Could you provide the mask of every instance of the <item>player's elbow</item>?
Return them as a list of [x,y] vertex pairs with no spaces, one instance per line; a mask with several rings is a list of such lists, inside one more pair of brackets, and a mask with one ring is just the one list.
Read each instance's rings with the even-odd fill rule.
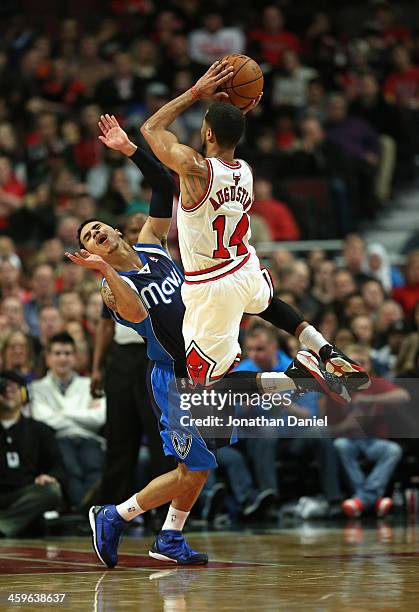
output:
[[140,131],[142,135],[145,139],[147,142],[151,139],[153,132],[153,127],[152,123],[150,119],[149,119],[141,126]]
[[141,323],[147,316],[147,314],[141,306],[142,305],[136,305],[123,309],[123,312],[119,312],[120,316],[126,320],[132,323]]

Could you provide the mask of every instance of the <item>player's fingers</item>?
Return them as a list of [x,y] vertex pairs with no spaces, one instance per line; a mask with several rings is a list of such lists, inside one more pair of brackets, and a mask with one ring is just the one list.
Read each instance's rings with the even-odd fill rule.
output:
[[228,94],[225,92],[220,92],[214,95],[214,99],[220,102],[231,103],[231,101]]
[[110,117],[109,114],[107,114],[105,115],[106,123],[109,129],[110,129],[114,126],[112,126],[112,122]]
[[103,121],[99,121],[98,125],[103,134],[106,135],[108,131],[108,128],[101,122]]
[[99,135],[98,138],[103,144],[106,144],[107,140],[104,136]]
[[119,124],[115,116],[113,114],[111,117],[112,126],[115,127],[119,127]]
[[231,77],[231,72],[229,72],[223,76],[216,79],[215,82],[217,85],[218,86],[224,83],[230,79]]
[[228,77],[230,77],[232,74],[234,70],[235,69],[231,66],[227,68],[226,68],[217,74],[215,78],[217,82],[221,79],[227,76]]
[[85,249],[81,249],[80,254],[83,258],[85,258],[89,257],[90,253],[86,250]]

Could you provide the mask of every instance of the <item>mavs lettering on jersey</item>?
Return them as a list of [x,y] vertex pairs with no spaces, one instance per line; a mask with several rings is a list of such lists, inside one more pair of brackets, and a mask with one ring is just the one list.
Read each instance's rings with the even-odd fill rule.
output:
[[[169,364],[174,362],[177,375],[183,376],[186,361],[182,327],[185,308],[181,296],[181,288],[183,281],[183,275],[162,246],[154,244],[144,244],[138,243],[133,247],[137,253],[142,265],[141,269],[118,273],[140,297],[148,313],[147,319],[139,323],[133,323],[119,317],[118,313],[108,308],[110,314],[115,321],[133,329],[147,340],[148,359]],[[102,284],[106,283],[104,278]]]
[[172,299],[171,297],[181,285],[183,281],[180,275],[176,269],[173,269],[170,274],[162,283],[150,282],[147,286],[142,288],[140,292],[141,297],[147,309],[151,308],[152,304],[158,305],[161,300],[166,304],[172,303]]

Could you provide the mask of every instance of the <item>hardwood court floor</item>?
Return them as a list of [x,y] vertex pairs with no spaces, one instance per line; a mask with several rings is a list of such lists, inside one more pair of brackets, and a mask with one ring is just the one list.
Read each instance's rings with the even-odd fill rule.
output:
[[[388,610],[419,611],[419,528],[415,525],[391,527],[387,524],[368,529],[355,525],[338,528],[323,528],[310,523],[291,529],[275,529],[255,532],[249,531],[189,533],[188,540],[196,549],[208,552],[211,561],[208,567],[181,569],[150,559],[146,553],[153,537],[128,537],[122,542],[119,567],[109,571],[99,565],[91,549],[89,537],[53,538],[46,540],[0,540],[0,610],[6,612],[20,610],[67,610],[81,612],[201,612],[248,611],[269,612],[296,610],[350,612]],[[10,604],[6,597],[11,593],[66,593],[63,604]]]

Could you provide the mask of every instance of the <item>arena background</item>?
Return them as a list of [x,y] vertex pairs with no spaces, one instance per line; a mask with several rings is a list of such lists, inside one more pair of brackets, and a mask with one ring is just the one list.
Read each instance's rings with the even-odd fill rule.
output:
[[[419,4],[412,2],[292,2],[112,0],[41,2],[2,0],[0,7],[0,351],[2,368],[19,371],[30,391],[22,412],[52,427],[62,453],[53,466],[60,489],[47,513],[21,528],[10,531],[10,493],[19,487],[7,477],[6,428],[0,425],[2,440],[0,482],[0,533],[7,522],[0,545],[0,591],[7,610],[16,609],[18,602],[5,598],[13,591],[67,593],[67,604],[75,609],[226,610],[245,605],[250,609],[416,609],[417,538],[416,523],[419,511],[418,387],[419,365]],[[131,401],[117,385],[136,374],[117,364],[135,363],[144,378],[144,347],[114,340],[107,349],[109,359],[104,371],[93,358],[104,329],[99,277],[67,261],[63,252],[77,250],[77,227],[85,218],[96,217],[121,228],[138,212],[147,214],[151,190],[133,164],[105,147],[97,140],[100,113],[114,113],[135,143],[145,146],[138,127],[164,103],[193,85],[212,61],[227,53],[246,53],[259,62],[266,78],[262,103],[247,116],[247,131],[237,153],[253,166],[256,198],[251,213],[253,241],[274,279],[277,295],[302,311],[332,343],[364,360],[379,381],[373,395],[355,398],[356,419],[317,396],[295,401],[303,415],[327,416],[336,428],[325,439],[308,430],[296,441],[286,432],[243,440],[219,458],[220,467],[208,483],[189,521],[190,542],[210,552],[209,570],[169,570],[146,557],[147,548],[166,511],[150,513],[132,527],[123,549],[120,571],[102,573],[90,548],[86,511],[91,503],[119,502],[142,485],[163,466],[157,434],[153,439],[154,422],[145,417],[149,407],[144,385]],[[65,331],[75,342],[75,360],[68,366],[72,376],[91,377],[96,397],[89,396],[90,381],[78,379],[89,397],[84,408],[71,397],[65,407],[44,404],[35,385],[47,374],[49,338]],[[241,339],[244,355],[256,369],[284,369],[299,348],[297,340],[265,328],[262,321],[243,319]],[[353,497],[355,438],[365,443],[354,468],[374,475],[393,508],[378,519],[376,501],[347,517],[340,504]],[[197,103],[172,126],[181,141],[200,149],[199,130],[206,105]],[[112,473],[105,447],[115,443],[118,430],[126,456]],[[103,387],[123,402],[118,419],[106,417]],[[169,239],[172,256],[179,260],[175,221]],[[86,442],[86,454],[72,452],[74,437]],[[367,456],[374,440],[382,443],[374,456]]]

